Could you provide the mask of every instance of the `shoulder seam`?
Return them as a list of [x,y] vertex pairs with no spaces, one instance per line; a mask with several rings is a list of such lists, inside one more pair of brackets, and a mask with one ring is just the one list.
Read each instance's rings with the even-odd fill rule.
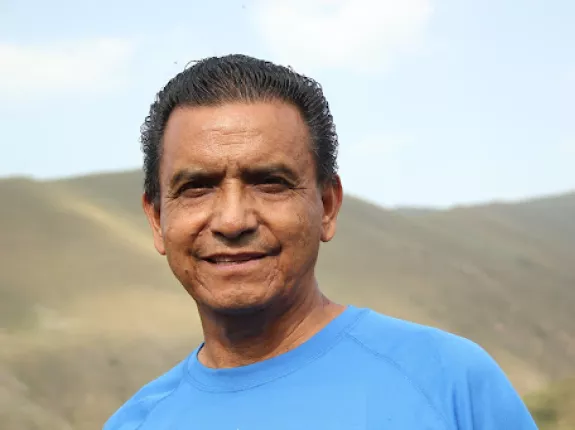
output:
[[[433,348],[432,348],[436,359],[439,364],[441,371],[442,376],[445,380],[445,378],[447,374],[445,367],[444,361],[441,356],[439,352],[435,342],[433,340],[434,334],[437,333],[434,329],[433,331],[427,332],[426,334],[432,341]],[[458,420],[456,417],[456,425],[458,425]]]
[[[145,417],[142,421],[134,430],[140,430],[147,421],[152,412],[163,402],[177,391],[180,387],[185,379],[183,374],[181,374],[179,383],[173,389],[169,391],[155,403],[153,407],[148,411]],[[137,403],[137,407],[144,403],[144,398]]]
[[[434,405],[426,391],[410,377],[404,369],[396,362],[389,357],[379,352],[368,346],[354,335],[349,332],[346,334],[350,339],[367,351],[379,359],[385,361],[393,367],[416,389],[425,400],[429,406],[446,426],[446,429],[451,429],[449,422],[443,413]],[[442,366],[442,372],[444,371]]]

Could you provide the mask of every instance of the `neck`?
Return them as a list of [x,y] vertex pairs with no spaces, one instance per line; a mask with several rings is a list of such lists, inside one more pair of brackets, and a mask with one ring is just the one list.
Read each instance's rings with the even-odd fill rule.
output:
[[203,328],[205,341],[198,357],[201,363],[212,368],[226,368],[242,366],[268,359],[286,352],[302,344],[318,332],[343,311],[344,307],[329,300],[315,287],[308,295],[301,300],[296,300],[288,304],[272,306],[252,312],[234,315],[215,313],[199,308]]

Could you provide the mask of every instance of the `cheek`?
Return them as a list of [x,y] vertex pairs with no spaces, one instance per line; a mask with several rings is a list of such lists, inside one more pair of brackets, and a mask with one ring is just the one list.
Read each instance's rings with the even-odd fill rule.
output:
[[203,224],[202,219],[201,212],[187,209],[182,206],[177,208],[170,208],[166,213],[162,220],[162,228],[163,236],[166,248],[176,251],[182,248],[187,248],[198,234],[201,229]]
[[284,208],[273,211],[276,215],[275,229],[280,239],[285,245],[289,245],[293,253],[300,254],[302,250],[311,248],[315,242],[319,243],[321,234],[321,217],[314,205],[310,202],[303,202],[304,204],[294,207]]

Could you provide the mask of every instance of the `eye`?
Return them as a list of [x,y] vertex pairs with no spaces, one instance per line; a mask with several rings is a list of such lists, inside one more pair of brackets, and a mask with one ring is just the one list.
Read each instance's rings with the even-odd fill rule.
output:
[[285,179],[281,177],[275,176],[269,176],[264,178],[257,184],[258,188],[265,192],[274,193],[285,191],[292,188],[291,183]]
[[199,197],[209,192],[214,188],[214,184],[207,181],[196,181],[192,182],[188,182],[180,187],[177,193],[178,196],[191,197]]

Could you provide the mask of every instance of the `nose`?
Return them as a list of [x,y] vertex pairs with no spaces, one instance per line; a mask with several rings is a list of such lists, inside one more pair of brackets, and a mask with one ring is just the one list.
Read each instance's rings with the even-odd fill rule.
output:
[[215,200],[211,225],[211,229],[214,235],[218,236],[227,240],[236,240],[255,232],[257,228],[257,218],[254,211],[249,197],[242,188],[240,184],[227,184],[221,188],[218,196]]

